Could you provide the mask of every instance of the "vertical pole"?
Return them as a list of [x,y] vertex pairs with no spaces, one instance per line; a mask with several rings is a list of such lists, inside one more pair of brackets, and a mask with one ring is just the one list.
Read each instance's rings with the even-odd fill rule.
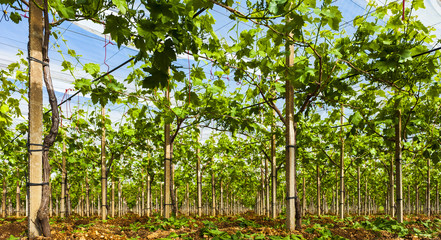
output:
[[220,213],[221,215],[225,215],[224,209],[223,194],[223,182],[221,178],[220,183]]
[[259,214],[262,215],[266,215],[265,198],[265,186],[264,173],[263,164],[264,166],[263,160],[260,166],[261,179],[260,194],[260,210]]
[[6,216],[6,198],[7,194],[6,185],[6,176],[3,180],[3,186],[2,203],[2,218],[5,218]]
[[332,213],[336,213],[335,209],[336,211],[335,202],[336,204],[335,192],[334,187],[332,187],[332,196],[331,209]]
[[190,215],[190,201],[189,194],[190,196],[189,191],[189,184],[187,181],[186,186],[186,211],[185,211],[188,216]]
[[[435,206],[436,214],[439,214],[439,194],[438,185],[438,181],[436,182],[436,186],[435,201]],[[410,197],[409,198],[410,200]]]
[[[171,198],[171,180],[172,182],[171,175],[171,163],[172,159],[171,152],[171,139],[170,135],[171,127],[169,123],[165,123],[164,130],[164,135],[165,142],[164,140],[165,145],[164,148],[164,187],[165,185],[164,192],[164,211],[163,215],[166,219],[171,217],[171,209],[172,205]],[[165,93],[165,97],[169,102],[170,99],[169,93],[170,94],[168,87]]]
[[164,210],[164,206],[163,202],[164,204],[163,197],[163,183],[161,183],[160,186],[160,211],[163,216]]
[[427,180],[426,197],[426,213],[430,218],[431,213],[430,190],[431,186],[430,179],[430,158],[428,158],[427,161],[427,168],[428,166],[427,173]]
[[18,167],[17,168],[17,174],[16,191],[16,217],[19,217],[20,215],[20,192],[19,179],[20,179]]
[[407,209],[407,213],[409,216],[412,212],[411,201],[410,186],[410,183],[408,186],[408,200],[407,198],[408,203],[407,206],[408,204]]
[[415,189],[416,189],[415,198],[415,214],[418,215],[419,213],[419,186],[420,185],[416,184]]
[[[30,61],[29,68],[30,72],[29,81],[29,147],[31,151],[29,155],[29,183],[42,183],[42,151],[37,151],[42,149],[43,117],[43,96],[42,92],[43,88],[42,73],[42,64],[35,61]],[[43,31],[43,21],[42,10],[39,8],[44,5],[42,0],[37,0],[33,1],[29,1],[29,57],[42,61]],[[42,185],[28,186],[29,203],[28,224],[28,238],[34,238],[41,235],[42,233],[39,226],[37,226],[37,212],[40,207],[42,198]]]
[[[296,168],[295,163],[296,145],[296,135],[294,113],[294,90],[293,86],[291,82],[291,78],[287,74],[286,85],[286,100],[285,108],[286,115],[285,119],[286,123],[286,189],[286,227],[288,231],[295,231],[295,203],[296,193],[295,188],[296,182],[295,176]],[[294,64],[294,44],[287,44],[287,49],[289,50],[289,54],[286,60],[286,65],[291,68]],[[287,21],[291,21],[289,18]]]
[[215,177],[214,170],[212,170],[211,182],[212,190],[212,216],[216,216],[216,203],[215,199],[216,201],[215,194]]
[[265,195],[266,203],[265,202],[266,209],[266,216],[269,217],[270,215],[270,190],[268,174],[268,159],[265,155],[265,189],[266,197]]
[[86,174],[86,216],[89,217],[90,217],[91,213],[90,215],[90,189],[88,177]]
[[174,197],[175,201],[174,205],[175,203],[176,213],[175,211],[176,216],[178,216],[179,210],[178,194],[178,188],[177,185],[174,189]]
[[202,216],[202,181],[201,168],[200,164],[201,164],[200,154],[200,150],[201,149],[197,148],[197,167],[196,165],[197,171],[197,208],[198,216]]
[[118,179],[118,216],[122,217],[122,192],[121,179]]
[[[277,208],[276,210],[277,204],[277,176],[276,171],[277,167],[276,160],[276,145],[275,147],[276,137],[274,133],[275,131],[275,123],[273,122],[271,126],[272,135],[271,138],[271,185],[272,189],[271,190],[272,197],[271,210],[272,214],[272,218],[276,218],[277,216]],[[273,109],[273,114],[274,116],[275,112]]]
[[302,215],[305,216],[306,214],[306,188],[305,181],[305,177],[303,174],[302,181],[303,181],[302,188],[303,188],[302,191]]
[[102,127],[101,148],[101,201],[102,199],[101,206],[101,219],[106,221],[107,217],[107,187],[106,164],[105,143],[106,139],[105,138],[105,109],[103,105],[102,108],[102,122],[103,126]]
[[320,210],[321,202],[321,192],[320,173],[319,165],[317,162],[316,168],[316,172],[317,188],[317,215],[320,216],[321,214],[321,208]]
[[64,130],[63,133],[63,138],[62,157],[62,166],[61,173],[62,177],[61,182],[61,202],[60,211],[61,211],[60,215],[62,218],[66,217],[66,179],[67,181],[66,176],[67,175],[66,168],[66,155],[65,157],[66,152],[65,135]]
[[361,195],[360,178],[360,166],[358,166],[357,169],[357,192],[358,196],[356,197],[358,197],[357,206],[357,215],[361,215]]
[[71,206],[72,208],[71,202],[71,198],[69,193],[70,185],[69,183],[68,185],[66,181],[66,209],[67,213],[66,214],[67,216],[71,214],[71,209],[72,211]]
[[368,204],[367,205],[368,197],[368,179],[366,175],[365,182],[365,193],[364,208],[364,214],[367,215],[368,215],[368,210],[367,212]]
[[344,171],[344,147],[343,128],[343,118],[344,110],[342,105],[341,107],[341,119],[340,124],[341,122],[340,135],[341,146],[340,153],[340,194],[339,213],[339,218],[342,219],[344,218]]
[[[395,217],[395,206],[394,195],[395,197],[394,190],[394,159],[391,159],[390,165],[389,188],[389,213],[393,219],[394,215]],[[392,157],[395,158],[395,156]]]
[[84,210],[83,205],[84,207],[83,199],[83,195],[84,187],[82,183],[81,186],[81,192],[80,199],[79,204],[78,202],[80,215],[82,218],[84,215],[83,208]]
[[397,114],[396,135],[395,143],[396,145],[395,153],[396,169],[396,187],[397,187],[396,191],[397,197],[396,195],[397,207],[397,221],[400,223],[404,222],[403,221],[403,204],[402,183],[402,174],[401,153],[401,110],[397,110]]
[[147,213],[146,211],[147,216],[151,216],[151,201],[152,203],[151,198],[151,181],[150,176],[147,172]]
[[115,216],[115,183],[113,175],[112,177],[112,181],[111,185],[112,183],[111,194],[111,200],[112,198],[111,203],[112,201],[111,206],[111,215],[113,219]]
[[[146,189],[145,190],[143,186],[145,181],[144,176],[143,177],[141,185],[141,189],[142,189],[141,196],[141,212],[140,216],[144,216],[146,213],[145,199]],[[147,189],[147,186],[146,187]]]

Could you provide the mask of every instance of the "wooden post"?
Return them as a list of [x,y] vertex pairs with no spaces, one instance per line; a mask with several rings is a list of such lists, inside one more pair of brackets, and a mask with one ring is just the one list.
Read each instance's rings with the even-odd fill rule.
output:
[[436,214],[439,214],[439,194],[438,185],[438,181],[436,181],[436,186],[435,201],[435,208]]
[[71,206],[72,208],[71,202],[71,198],[69,192],[70,186],[71,185],[66,183],[66,216],[69,216],[71,213],[71,209],[72,211]]
[[160,185],[160,211],[163,217],[164,210],[163,197],[163,187],[164,189],[163,184],[162,182]]
[[213,169],[212,172],[211,180],[212,194],[212,205],[211,203],[212,210],[211,212],[212,216],[216,216],[216,204],[215,187],[215,175]]
[[140,216],[144,216],[146,213],[145,198],[147,185],[145,189],[143,186],[145,182],[144,175],[142,181],[141,186],[141,198],[140,207],[141,209]]
[[221,177],[220,184],[220,208],[219,210],[221,215],[225,215],[224,209],[223,194],[223,182]]
[[357,198],[358,196],[357,200],[358,198],[357,205],[357,215],[361,215],[361,195],[360,178],[360,166],[358,166],[357,169],[357,194],[358,194]]
[[[295,207],[296,189],[295,191],[296,181],[295,176],[296,170],[296,166],[295,164],[296,160],[295,156],[296,152],[296,134],[294,114],[294,89],[292,85],[291,80],[287,73],[286,83],[285,87],[286,89],[285,108],[286,115],[285,119],[286,123],[286,165],[286,227],[288,231],[295,231],[295,220],[296,214]],[[294,46],[291,44],[287,44],[286,48],[289,50],[289,54],[286,60],[286,65],[291,68],[294,64]],[[292,20],[287,19],[288,22]]]
[[17,174],[16,191],[16,217],[19,217],[20,215],[20,188],[19,183],[20,179],[18,167],[17,168]]
[[331,210],[333,214],[336,214],[336,199],[334,187],[333,186],[331,190],[332,192],[332,199],[331,206]]
[[317,162],[316,168],[316,172],[317,188],[317,212],[316,212],[319,217],[321,214],[321,208],[320,210],[321,202],[321,189],[320,176],[320,172],[319,165]]
[[[171,145],[171,137],[170,135],[171,127],[169,123],[165,123],[164,128],[164,140],[165,138],[164,145],[165,143],[164,150],[164,187],[165,185],[164,192],[164,210],[163,217],[168,218],[172,217],[171,216],[172,205],[171,194],[172,188],[171,190],[172,181],[171,174],[172,176],[171,169],[172,159],[171,150],[172,152]],[[168,87],[165,93],[165,96],[168,101],[170,101],[170,93]]]
[[[42,151],[43,117],[43,83],[42,79],[43,75],[42,68],[42,64],[36,61],[30,61],[29,68],[30,73],[29,80],[29,148],[31,151],[29,155],[29,182],[36,184],[42,183]],[[43,11],[39,8],[44,5],[42,0],[29,1],[29,57],[43,62],[42,56],[43,36]],[[42,198],[42,185],[32,185],[28,187],[29,200],[28,227],[28,238],[36,238],[42,234],[40,227],[38,226],[37,213],[40,207]]]
[[88,177],[86,174],[86,216],[89,217],[90,217],[91,213],[90,215],[90,189]]
[[202,216],[202,180],[201,167],[200,150],[201,149],[197,148],[197,164],[196,168],[197,174],[197,210],[198,216]]
[[113,219],[115,216],[115,183],[114,178],[112,175],[112,180],[111,197],[111,215]]
[[61,211],[60,215],[62,218],[66,217],[67,213],[66,209],[66,180],[67,182],[66,174],[67,176],[66,167],[66,159],[65,155],[66,151],[65,136],[65,132],[63,135],[62,160],[61,178],[61,202],[60,211]]
[[395,216],[395,206],[394,195],[395,197],[394,190],[394,160],[395,156],[391,156],[394,157],[391,159],[389,173],[389,216],[390,214],[392,218],[393,217]]
[[59,204],[60,202],[58,198],[56,198],[55,212],[56,216],[60,216],[59,209]]
[[118,215],[120,218],[123,214],[122,213],[123,210],[121,209],[123,208],[122,203],[122,190],[121,181],[122,180],[118,179]]
[[403,209],[402,178],[402,174],[401,153],[401,110],[397,110],[397,122],[395,127],[396,133],[395,144],[396,148],[395,151],[396,173],[396,187],[397,187],[396,191],[397,213],[396,212],[398,222],[401,223],[403,222]]
[[364,214],[367,215],[368,215],[368,209],[367,211],[368,205],[367,203],[368,199],[368,179],[366,175],[365,180],[365,193],[364,208]]
[[179,207],[178,192],[178,187],[177,185],[174,189],[174,194],[175,204],[174,202],[176,210],[175,212],[175,216],[177,217],[179,213]]
[[6,216],[6,199],[7,195],[6,182],[6,177],[4,177],[3,182],[3,186],[2,203],[2,218],[5,218]]
[[185,203],[186,202],[185,206],[186,208],[185,212],[187,215],[188,217],[190,214],[190,197],[189,188],[189,184],[187,181],[186,186],[186,199]]
[[411,201],[410,186],[410,183],[408,186],[408,198],[407,200],[408,204],[407,209],[407,213],[409,216],[412,212]]
[[265,208],[266,216],[269,217],[270,217],[270,190],[268,174],[268,158],[265,156],[265,191],[266,196],[265,197],[266,203],[265,201],[266,210]]
[[415,198],[415,214],[418,215],[419,213],[419,186],[420,185],[416,184],[415,189],[416,189]]
[[101,148],[101,202],[101,220],[106,220],[107,218],[107,177],[106,158],[106,152],[105,147],[106,145],[105,140],[106,142],[105,133],[106,129],[105,128],[105,108],[106,107],[102,106],[102,122],[103,126],[102,127]]
[[266,211],[265,204],[265,182],[264,177],[263,160],[260,166],[261,179],[260,194],[260,201],[259,199],[260,205],[260,209],[259,214],[262,215],[266,215],[265,209]]
[[[271,139],[271,189],[271,196],[272,194],[271,201],[271,208],[272,218],[276,218],[277,216],[277,208],[276,210],[277,204],[277,176],[276,171],[277,167],[276,158],[276,145],[275,147],[276,140],[276,136],[274,135],[276,134],[272,134]],[[272,123],[271,127],[271,131],[274,133],[275,132],[275,123]],[[273,109],[273,114],[274,116],[275,112]]]
[[83,195],[84,187],[82,183],[81,186],[81,193],[80,197],[81,196],[79,204],[80,216],[82,216],[83,218],[84,214],[83,210],[84,208],[84,199],[83,201],[84,197]]
[[152,203],[151,198],[151,181],[150,176],[147,172],[147,210],[146,214],[147,216],[151,216],[151,201]]
[[427,179],[426,196],[426,215],[430,217],[431,213],[431,205],[430,190],[431,186],[430,177],[430,158],[428,158],[427,161],[427,168],[428,166],[427,175]]
[[305,181],[305,177],[303,174],[302,181],[303,179],[302,190],[302,215],[305,216],[306,214],[306,188]]
[[341,122],[340,135],[341,146],[340,153],[340,190],[339,209],[339,218],[342,219],[344,218],[344,201],[345,197],[344,188],[344,152],[343,123],[343,117],[344,113],[343,104],[341,107],[341,119],[340,124]]

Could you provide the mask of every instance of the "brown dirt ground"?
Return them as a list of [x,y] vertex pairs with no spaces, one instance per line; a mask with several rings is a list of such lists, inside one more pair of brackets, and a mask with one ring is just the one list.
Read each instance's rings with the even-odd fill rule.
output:
[[[290,233],[286,232],[283,228],[284,220],[280,219],[272,219],[255,215],[252,213],[247,213],[240,216],[247,220],[248,226],[238,220],[239,216],[223,216],[215,218],[207,216],[199,217],[191,216],[187,217],[191,222],[186,226],[176,229],[166,225],[161,228],[158,225],[162,222],[155,218],[141,217],[131,214],[121,218],[110,219],[104,222],[99,220],[96,216],[88,218],[84,218],[77,216],[73,216],[65,219],[61,219],[57,217],[51,218],[51,227],[52,239],[77,239],[81,240],[98,239],[116,239],[114,240],[135,238],[142,239],[151,239],[166,238],[173,232],[179,235],[184,234],[192,239],[210,239],[210,237],[204,235],[201,229],[204,227],[203,221],[207,220],[213,222],[219,230],[227,233],[231,235],[235,234],[239,231],[245,234],[263,234],[266,236],[286,236],[290,234],[302,235],[306,239],[312,239],[320,237],[320,233],[316,232],[310,233],[305,230],[312,227],[315,224],[319,224],[329,229],[333,235],[337,235],[351,240],[370,239],[399,239],[396,235],[386,231],[377,231],[362,229],[354,229],[350,227],[353,222],[365,221],[366,217],[353,217],[352,222],[337,222],[328,217],[311,217],[308,224],[304,224],[301,230]],[[27,222],[25,218],[20,218],[11,217],[4,219],[0,219],[0,239],[8,239],[11,234],[25,240],[26,234]],[[410,230],[410,234],[401,239],[428,239],[414,235],[413,227],[423,231],[428,230],[425,226],[419,223],[412,223],[405,226]],[[411,216],[404,219],[408,221],[421,221],[441,219],[441,216]],[[440,239],[441,229],[438,229],[439,233],[433,239]]]

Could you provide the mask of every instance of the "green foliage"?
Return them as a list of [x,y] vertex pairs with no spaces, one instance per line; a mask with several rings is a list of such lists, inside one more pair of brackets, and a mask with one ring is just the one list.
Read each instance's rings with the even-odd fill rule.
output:
[[20,237],[16,237],[12,235],[10,235],[8,239],[9,240],[17,240],[22,239]]
[[399,223],[395,220],[390,220],[386,218],[382,218],[378,217],[380,218],[375,218],[372,222],[368,220],[359,222],[355,222],[353,226],[355,228],[359,228],[361,227],[367,229],[376,231],[385,230],[393,233],[398,235],[399,237],[403,237],[407,235],[410,231],[406,228],[404,223]]
[[249,226],[250,227],[256,228],[260,227],[260,225],[255,223],[255,222],[248,220],[242,217],[240,217],[235,221],[237,222],[239,226],[244,228]]

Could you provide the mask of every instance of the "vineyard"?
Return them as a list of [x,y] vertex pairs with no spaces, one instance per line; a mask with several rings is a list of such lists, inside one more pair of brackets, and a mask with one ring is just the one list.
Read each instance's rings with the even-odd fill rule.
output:
[[174,0],[0,0],[0,53],[0,174],[1,178],[0,239],[347,239],[441,239],[441,215],[439,185],[441,178],[441,71],[441,3],[437,0],[370,1],[364,0],[268,0],[262,1]]

